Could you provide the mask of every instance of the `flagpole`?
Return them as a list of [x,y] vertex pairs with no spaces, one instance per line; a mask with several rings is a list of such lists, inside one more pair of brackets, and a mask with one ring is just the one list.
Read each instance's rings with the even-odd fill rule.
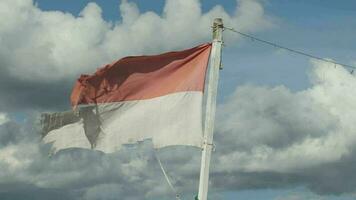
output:
[[204,138],[202,154],[201,165],[200,178],[199,187],[198,200],[207,200],[209,177],[209,170],[210,164],[211,154],[213,147],[213,136],[216,104],[217,90],[218,86],[219,70],[221,67],[221,53],[223,40],[222,36],[223,28],[223,22],[221,18],[215,18],[213,24],[213,37],[212,48],[210,56],[210,64],[208,76],[208,83],[206,91],[207,93],[205,116],[204,131]]

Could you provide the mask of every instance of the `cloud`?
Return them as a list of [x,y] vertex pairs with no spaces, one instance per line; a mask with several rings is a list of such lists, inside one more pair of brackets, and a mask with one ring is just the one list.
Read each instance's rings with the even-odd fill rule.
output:
[[270,87],[246,85],[237,88],[228,101],[218,107],[218,118],[216,139],[220,153],[215,158],[215,163],[219,163],[214,170],[217,175],[226,174],[215,179],[219,185],[224,180],[229,180],[232,187],[244,187],[243,181],[249,182],[249,187],[284,187],[288,185],[306,185],[316,193],[325,194],[337,194],[353,191],[356,185],[352,180],[350,170],[355,167],[355,150],[356,138],[354,132],[356,115],[352,111],[356,106],[354,101],[356,81],[355,76],[340,66],[336,68],[332,65],[319,62],[313,62],[313,68],[309,75],[313,87],[297,92],[293,92],[283,86]]
[[1,125],[9,121],[9,119],[6,113],[0,113],[0,125]]
[[122,190],[122,186],[118,184],[102,184],[100,185],[94,186],[88,189],[85,193],[83,197],[83,199],[90,200],[115,200],[122,195],[123,191]]
[[[300,194],[288,194],[290,195],[280,196],[282,197],[278,197],[274,200],[304,200],[307,198],[305,197]],[[308,198],[309,200],[311,199],[309,198]],[[316,200],[316,198],[313,199]]]
[[287,88],[280,86],[272,88],[266,87],[247,86],[239,87],[226,103],[219,108],[220,116],[218,128],[222,136],[224,144],[232,143],[240,147],[241,151],[232,152],[220,158],[221,162],[231,163],[231,167],[236,168],[235,163],[240,163],[238,167],[246,171],[264,171],[287,172],[298,170],[317,165],[336,161],[349,154],[356,140],[352,130],[356,128],[353,122],[356,117],[351,110],[356,106],[353,102],[354,96],[353,89],[356,85],[356,78],[343,68],[335,68],[328,64],[315,62],[313,71],[310,75],[313,86],[309,89],[293,93]]
[[299,195],[295,194],[291,195],[290,195],[282,197],[279,197],[275,200],[303,200],[304,198]]

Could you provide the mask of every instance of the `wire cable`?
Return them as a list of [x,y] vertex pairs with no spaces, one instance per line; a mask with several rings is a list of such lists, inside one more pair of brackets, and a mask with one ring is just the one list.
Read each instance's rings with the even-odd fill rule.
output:
[[233,28],[224,27],[224,29],[226,29],[245,37],[248,38],[252,39],[253,41],[257,41],[273,47],[281,49],[297,54],[311,58],[325,62],[334,64],[335,66],[338,65],[348,68],[352,69],[352,73],[356,67],[350,65],[332,61],[321,57],[304,52],[280,45],[263,39],[261,39],[251,35],[238,31]]
[[169,186],[173,193],[175,193],[175,197],[177,200],[181,200],[180,197],[180,196],[177,191],[174,187],[169,178],[161,162],[161,161],[158,156],[156,152],[156,150],[154,150],[154,154],[156,158],[156,159],[158,162],[162,172]]

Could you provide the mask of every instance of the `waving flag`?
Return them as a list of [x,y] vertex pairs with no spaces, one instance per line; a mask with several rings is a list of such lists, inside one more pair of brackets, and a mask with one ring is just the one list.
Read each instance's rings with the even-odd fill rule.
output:
[[193,48],[177,52],[172,52],[151,56],[141,56],[127,57],[105,66],[92,75],[82,75],[75,84],[71,97],[71,103],[75,111],[42,115],[43,133],[43,139],[45,143],[52,143],[54,151],[73,147],[93,149],[109,153],[119,150],[123,144],[130,144],[147,139],[151,139],[155,148],[160,148],[172,145],[185,145],[201,147],[202,143],[202,106],[203,92],[211,44],[204,44]]

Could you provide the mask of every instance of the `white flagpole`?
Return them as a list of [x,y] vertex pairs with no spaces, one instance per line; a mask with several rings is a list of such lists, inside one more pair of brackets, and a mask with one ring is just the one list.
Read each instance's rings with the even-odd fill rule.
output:
[[201,164],[200,178],[199,187],[198,200],[207,200],[208,189],[209,177],[209,170],[210,164],[211,154],[213,147],[213,136],[216,104],[217,88],[218,86],[219,70],[221,67],[221,58],[222,42],[223,22],[221,18],[215,18],[213,24],[213,39],[212,48],[210,56],[210,64],[208,76],[207,96],[206,103],[205,119],[204,128],[204,139],[202,155]]

